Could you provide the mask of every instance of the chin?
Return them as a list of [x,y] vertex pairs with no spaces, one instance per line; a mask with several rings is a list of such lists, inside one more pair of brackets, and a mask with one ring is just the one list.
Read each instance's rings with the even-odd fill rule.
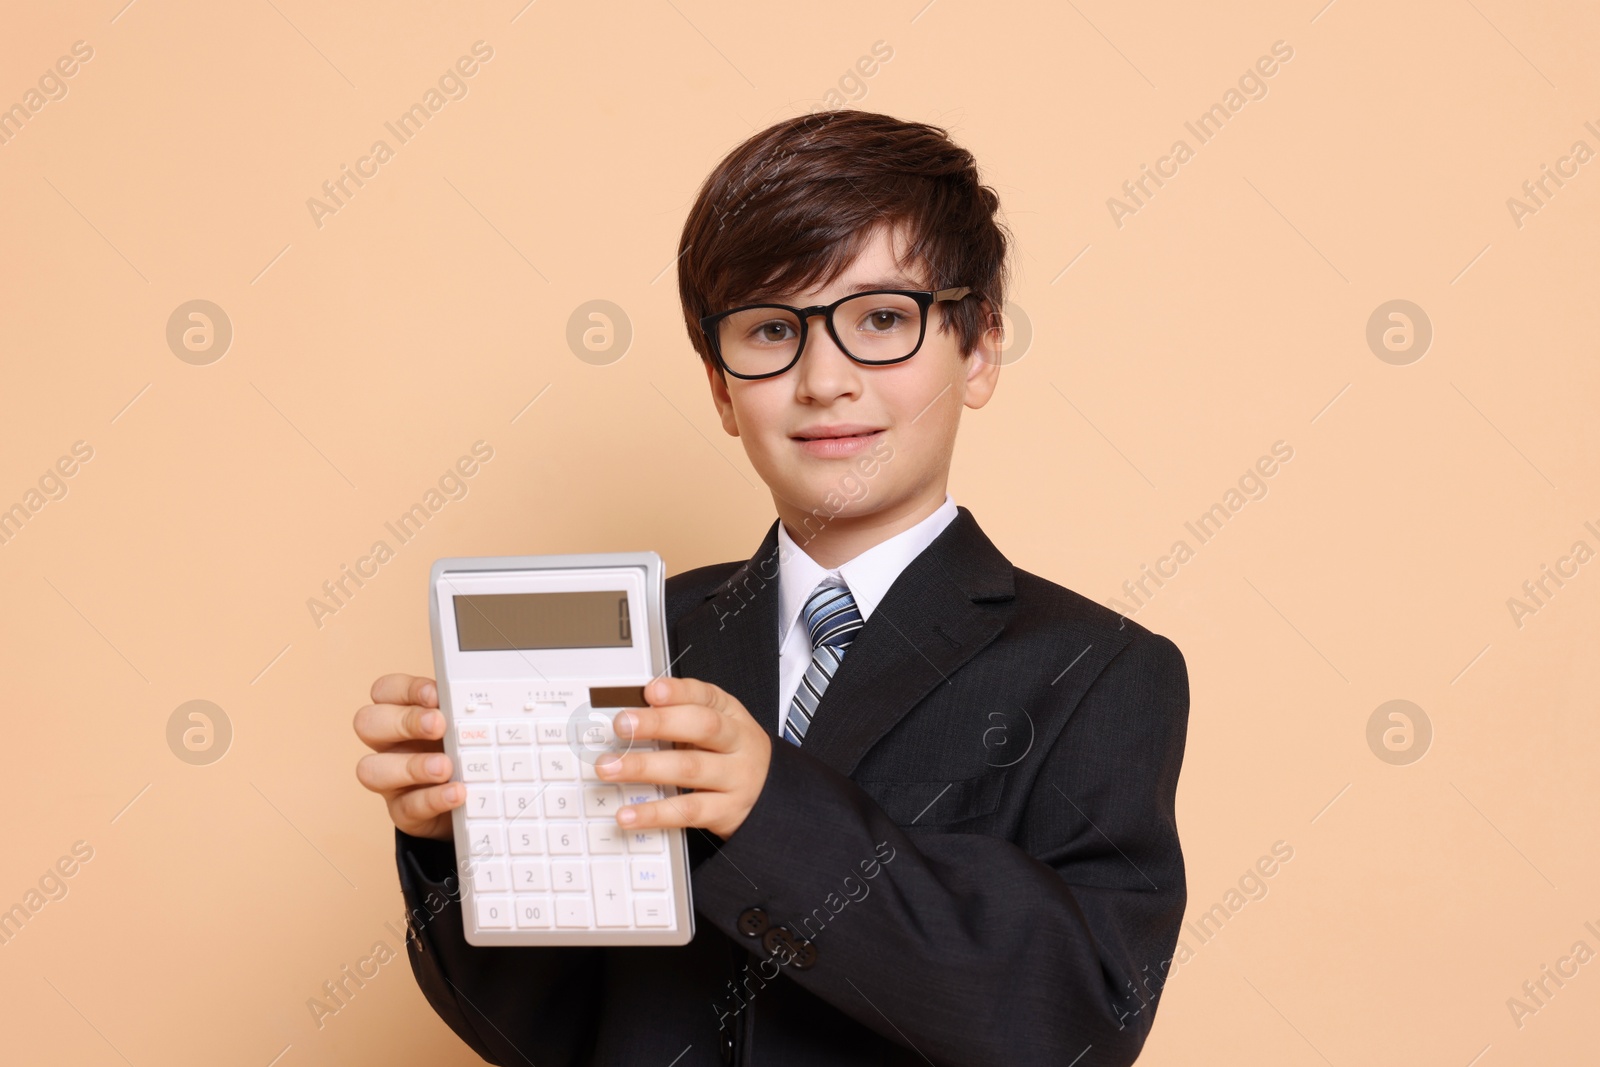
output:
[[853,480],[848,477],[836,479],[819,479],[784,495],[792,505],[820,518],[855,518],[875,511],[878,503],[869,490],[863,495],[864,484],[857,474]]

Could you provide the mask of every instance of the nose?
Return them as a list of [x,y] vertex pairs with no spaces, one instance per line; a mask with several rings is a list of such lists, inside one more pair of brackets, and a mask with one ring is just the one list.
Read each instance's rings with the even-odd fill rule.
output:
[[807,318],[822,318],[821,322],[809,323],[796,371],[796,399],[827,403],[846,396],[859,396],[861,384],[860,367],[839,347],[828,328],[826,315],[821,310],[812,310]]

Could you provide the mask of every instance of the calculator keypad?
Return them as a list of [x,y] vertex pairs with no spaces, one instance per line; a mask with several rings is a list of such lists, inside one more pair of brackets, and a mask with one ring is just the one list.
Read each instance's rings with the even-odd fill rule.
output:
[[[467,784],[466,815],[469,911],[482,931],[668,930],[675,927],[670,864],[663,830],[626,830],[615,822],[616,811],[624,806],[662,799],[662,790],[654,784],[602,782],[592,767],[600,746],[619,747],[609,725],[610,710],[584,720],[576,749],[569,739],[568,719],[548,714],[562,709],[547,702],[528,707],[521,700],[480,700],[461,706],[454,728],[462,779]],[[655,750],[655,742],[642,742],[636,749]]]

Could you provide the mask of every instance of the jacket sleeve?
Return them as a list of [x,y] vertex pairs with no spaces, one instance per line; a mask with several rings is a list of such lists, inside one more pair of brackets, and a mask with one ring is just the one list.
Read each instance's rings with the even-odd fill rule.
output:
[[585,948],[490,948],[466,943],[453,842],[415,838],[396,829],[396,856],[408,917],[407,951],[413,973],[427,1001],[454,1032],[487,1062],[504,1067],[574,1065],[586,1062],[595,1039],[604,959],[602,950]]
[[1074,1064],[1078,1067],[1119,1067],[1133,1063],[1145,1041],[1181,924],[1187,893],[1173,805],[1187,727],[1189,692],[1183,654],[1166,638],[1145,632],[1116,655],[1087,690],[1039,764],[1013,838],[899,827],[860,786],[790,743],[775,742],[767,781],[747,819],[723,845],[727,863],[707,862],[695,874],[696,911],[731,937],[759,950],[737,921],[752,906],[812,945],[796,954],[777,948],[790,978],[851,1017],[936,1064]]

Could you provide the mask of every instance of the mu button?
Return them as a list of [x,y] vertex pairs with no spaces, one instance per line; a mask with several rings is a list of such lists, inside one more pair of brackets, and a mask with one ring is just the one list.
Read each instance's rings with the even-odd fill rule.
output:
[[743,911],[739,916],[736,924],[739,931],[748,937],[754,938],[758,937],[768,930],[769,923],[765,912],[761,908],[751,907]]

